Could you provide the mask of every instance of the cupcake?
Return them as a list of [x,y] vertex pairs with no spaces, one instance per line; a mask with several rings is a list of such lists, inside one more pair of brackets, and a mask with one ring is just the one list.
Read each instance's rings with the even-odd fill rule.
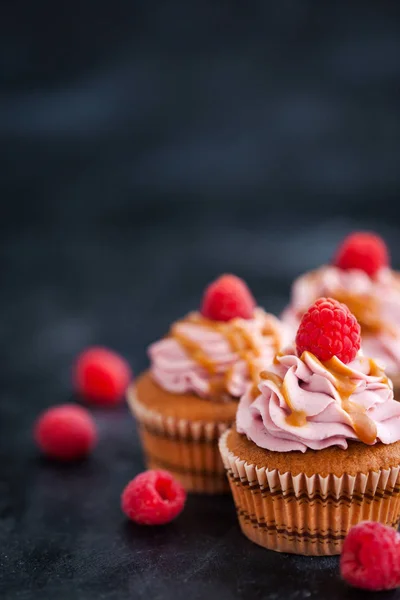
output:
[[247,390],[240,400],[235,426],[221,436],[220,451],[228,476],[242,531],[249,539],[266,548],[278,551],[308,555],[332,555],[340,553],[345,536],[353,525],[363,520],[374,520],[397,528],[400,517],[400,404],[394,400],[392,385],[381,366],[360,351],[360,326],[346,306],[332,299],[320,298],[303,316],[294,344],[278,353],[272,363],[260,373],[257,389]]
[[389,253],[384,241],[373,233],[356,232],[346,238],[338,249],[332,265],[325,265],[298,278],[293,284],[290,304],[282,315],[282,320],[290,326],[295,332],[303,314],[319,296],[328,296],[346,304],[361,324],[363,351],[368,356],[372,356],[385,365],[388,375],[393,381],[395,389],[400,390],[400,275],[389,267]]
[[229,490],[218,448],[218,440],[221,434],[234,423],[239,398],[257,379],[262,365],[271,360],[280,347],[287,343],[285,336],[286,329],[277,318],[258,307],[245,282],[232,275],[223,275],[206,289],[200,311],[190,313],[183,319],[173,324],[167,336],[151,345],[148,352],[151,365],[128,390],[128,401],[137,420],[148,468],[163,468],[174,474],[190,492],[220,493]]

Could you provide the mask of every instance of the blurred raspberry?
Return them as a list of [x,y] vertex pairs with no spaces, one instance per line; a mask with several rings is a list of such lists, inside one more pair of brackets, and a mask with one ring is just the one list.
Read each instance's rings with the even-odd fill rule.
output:
[[90,414],[85,408],[70,404],[66,404],[50,408],[40,415],[35,424],[34,429],[34,437],[37,444],[43,453],[47,456],[52,458],[66,461],[78,459],[83,457],[90,453],[97,441],[97,433],[95,424]]
[[227,321],[239,317],[244,319],[248,319],[252,318],[256,304],[255,300],[245,282],[236,276],[232,275],[223,275],[208,286],[204,293],[201,308],[201,314],[206,318],[217,321]]
[[374,591],[395,589],[400,586],[400,536],[396,530],[376,522],[364,521],[353,527],[345,539],[340,561],[340,568],[343,579],[352,586],[366,590]]
[[390,261],[388,249],[383,239],[379,236],[375,234],[367,232],[355,232],[345,238],[338,250],[334,260],[334,264],[341,269],[347,270],[350,269],[358,269],[362,270],[372,277],[378,271],[383,267],[388,266]]
[[86,350],[78,357],[73,370],[73,380],[76,391],[84,398],[90,402],[101,405],[114,405],[120,403],[123,399],[127,388],[132,378],[132,374],[128,363],[121,356],[114,352],[105,348],[99,347],[93,347]]

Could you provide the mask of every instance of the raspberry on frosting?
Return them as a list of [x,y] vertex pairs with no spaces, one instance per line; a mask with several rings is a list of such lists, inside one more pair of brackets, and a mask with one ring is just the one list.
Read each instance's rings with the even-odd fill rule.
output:
[[379,236],[373,233],[367,232],[354,232],[345,238],[338,250],[334,259],[334,265],[344,270],[354,269],[358,269],[363,271],[372,277],[382,268],[389,265],[389,251],[383,239]]
[[209,285],[205,290],[200,311],[203,316],[211,320],[218,321],[228,321],[235,318],[250,319],[252,318],[256,304],[255,300],[245,282],[237,276],[227,274],[220,277]]
[[307,311],[302,318],[296,336],[296,346],[299,357],[305,351],[309,351],[322,361],[326,361],[335,356],[345,364],[350,363],[356,356],[361,344],[360,326],[356,319],[347,306],[331,298],[319,298]]
[[352,586],[366,590],[375,591],[395,589],[400,586],[400,535],[396,530],[377,522],[365,521],[356,525],[350,530],[344,542],[340,562],[341,577]]

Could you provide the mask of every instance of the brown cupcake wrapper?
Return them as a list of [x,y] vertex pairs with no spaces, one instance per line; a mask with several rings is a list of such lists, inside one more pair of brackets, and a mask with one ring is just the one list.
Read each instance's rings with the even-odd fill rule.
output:
[[222,433],[227,430],[230,425],[222,422],[211,422],[193,421],[165,416],[158,412],[149,409],[138,400],[134,391],[131,388],[128,392],[128,403],[137,421],[146,463],[149,469],[165,469],[172,473],[183,485],[187,491],[195,493],[206,493],[210,494],[225,493],[229,492],[229,487],[218,447],[218,441]]
[[227,446],[228,431],[222,435],[219,444],[221,454],[228,476],[242,531],[252,541],[271,550],[307,555],[333,555],[341,552],[344,539],[352,526],[364,520],[373,520],[397,528],[400,520],[400,466],[352,475],[346,473],[339,477],[331,474],[325,477],[318,474],[307,476],[303,473],[295,475],[289,472],[284,473],[264,467],[260,468],[241,459],[233,454]]

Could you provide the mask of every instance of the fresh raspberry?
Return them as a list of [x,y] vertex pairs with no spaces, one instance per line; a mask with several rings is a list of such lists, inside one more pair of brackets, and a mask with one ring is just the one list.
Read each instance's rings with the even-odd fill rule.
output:
[[88,455],[96,443],[97,439],[97,432],[95,424],[90,414],[85,408],[71,404],[66,404],[50,408],[42,413],[37,420],[34,426],[34,438],[37,444],[43,453],[49,457],[65,461],[78,459]]
[[132,376],[130,368],[128,364],[123,358],[113,351],[100,347],[93,347],[86,350],[78,357],[73,370],[73,378],[76,391],[89,402],[102,405],[114,405],[119,403],[123,398]]
[[312,352],[320,361],[326,361],[335,356],[345,364],[353,361],[361,345],[360,326],[356,319],[346,305],[330,298],[319,298],[307,311],[302,318],[296,336],[296,345],[299,356],[305,351]]
[[344,542],[340,562],[340,568],[342,577],[346,582],[355,587],[371,591],[390,590],[400,586],[400,536],[396,530],[377,522],[365,521],[353,526]]
[[235,275],[223,275],[213,282],[209,284],[204,293],[201,308],[201,314],[206,318],[217,321],[227,321],[239,317],[245,319],[250,319],[253,315],[256,304],[255,300],[245,282]]
[[334,264],[341,269],[347,270],[350,269],[359,269],[364,271],[371,277],[375,275],[382,267],[388,266],[390,261],[388,249],[383,239],[379,236],[375,234],[367,232],[356,232],[346,237],[340,246],[334,259]]
[[186,499],[186,493],[183,487],[169,472],[161,470],[150,470],[137,475],[134,479],[128,483],[123,492],[121,498],[121,504],[123,512],[132,520],[138,524],[149,525],[160,525],[168,523],[174,519],[180,514],[184,507]]

